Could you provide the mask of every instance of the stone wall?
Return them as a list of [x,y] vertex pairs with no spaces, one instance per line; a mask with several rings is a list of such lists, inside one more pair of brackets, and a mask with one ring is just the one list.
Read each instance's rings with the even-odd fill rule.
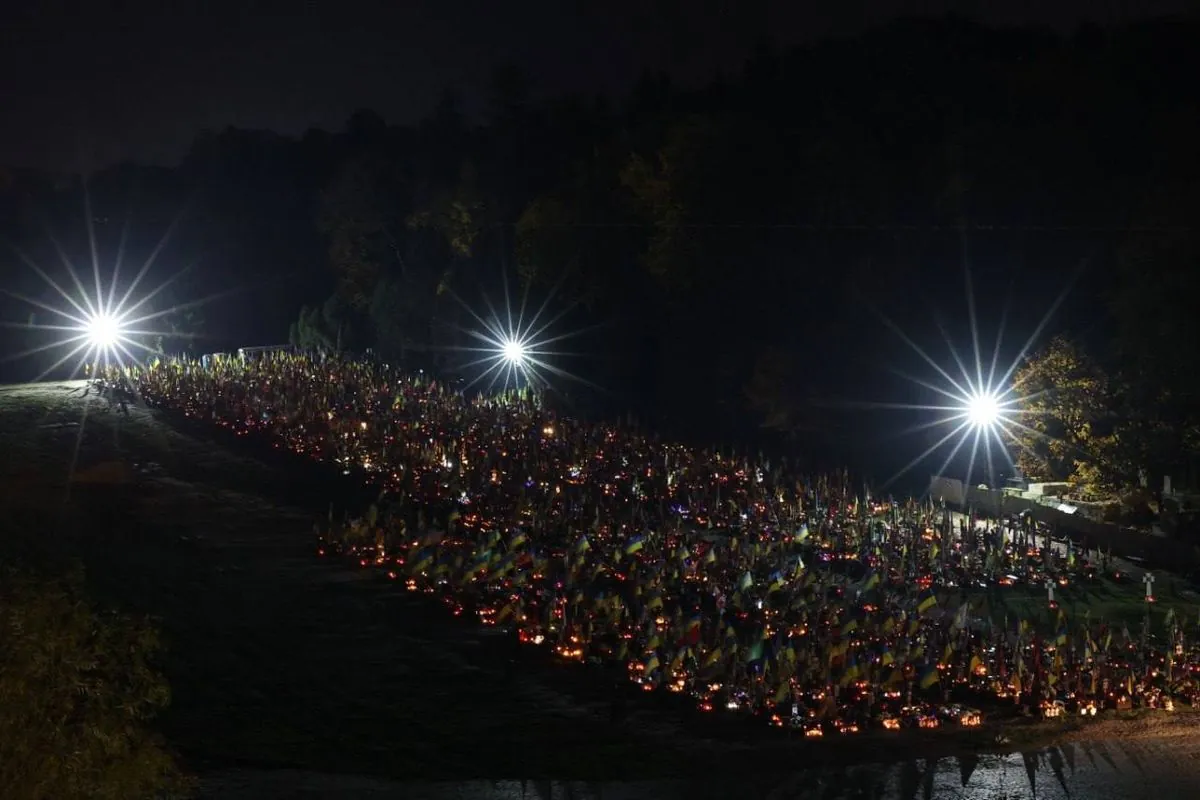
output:
[[999,490],[986,490],[975,487],[964,487],[962,481],[936,476],[931,480],[930,493],[934,500],[944,499],[947,505],[962,510],[973,508],[980,513],[993,518],[1029,511],[1034,518],[1040,522],[1056,526],[1058,531],[1080,544],[1111,551],[1115,555],[1142,559],[1147,567],[1184,571],[1200,567],[1200,549],[1191,542],[1124,529],[1114,524],[1101,522],[1076,514],[1068,514],[1028,498],[1005,494]]

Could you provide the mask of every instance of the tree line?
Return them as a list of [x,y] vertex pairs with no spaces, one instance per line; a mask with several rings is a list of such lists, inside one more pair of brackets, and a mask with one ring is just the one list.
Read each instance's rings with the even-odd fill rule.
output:
[[[900,21],[857,36],[784,51],[763,46],[740,72],[691,88],[649,73],[623,99],[580,95],[537,100],[532,76],[497,68],[483,119],[468,119],[451,90],[419,125],[394,126],[368,110],[354,114],[343,130],[288,137],[260,131],[205,132],[175,169],[118,166],[91,177],[92,207],[107,209],[101,240],[115,241],[131,184],[139,188],[132,242],[148,251],[176,208],[188,208],[167,249],[172,266],[201,259],[165,298],[221,294],[178,329],[208,334],[198,347],[291,340],[305,347],[365,349],[405,365],[449,373],[462,369],[466,331],[505,293],[567,313],[552,333],[578,333],[562,343],[564,367],[604,389],[563,386],[571,402],[604,411],[627,411],[663,430],[730,436],[800,437],[811,450],[846,453],[877,440],[878,426],[843,408],[842,398],[889,394],[885,367],[906,357],[878,322],[879,310],[910,331],[942,312],[962,328],[962,269],[969,265],[984,305],[1011,294],[1009,329],[1033,330],[1046,304],[1081,263],[1087,266],[1049,330],[1065,333],[1016,375],[1029,392],[1030,439],[1018,450],[1033,476],[1073,476],[1096,486],[1187,466],[1195,453],[1194,297],[1200,108],[1182,76],[1200,73],[1200,35],[1195,24],[1150,23],[1062,35],[1036,30],[995,30],[952,19]],[[30,206],[68,217],[79,204],[79,186],[11,173],[3,197],[18,239],[36,241],[39,229],[22,216]]]

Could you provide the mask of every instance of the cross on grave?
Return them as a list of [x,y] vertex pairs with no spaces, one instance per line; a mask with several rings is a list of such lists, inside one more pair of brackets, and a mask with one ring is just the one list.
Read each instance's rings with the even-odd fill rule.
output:
[[1148,572],[1143,576],[1143,581],[1145,585],[1145,598],[1147,603],[1151,603],[1154,602],[1154,598],[1152,586],[1155,580],[1154,576]]
[[1052,579],[1048,578],[1045,583],[1048,594],[1048,603],[1052,606],[1055,602],[1054,591],[1055,583]]

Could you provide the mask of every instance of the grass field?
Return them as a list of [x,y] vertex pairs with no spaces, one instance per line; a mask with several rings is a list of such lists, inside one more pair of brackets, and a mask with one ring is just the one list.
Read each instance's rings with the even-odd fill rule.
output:
[[[1134,637],[1139,636],[1149,611],[1151,634],[1161,636],[1166,630],[1169,610],[1174,609],[1176,618],[1190,636],[1200,635],[1200,595],[1189,581],[1164,573],[1155,573],[1155,603],[1146,604],[1145,588],[1138,573],[1117,581],[1110,576],[1054,589],[1057,608],[1051,608],[1046,589],[1025,585],[975,591],[969,594],[973,615],[992,618],[993,623],[1015,625],[1018,620],[1027,620],[1043,633],[1053,632],[1057,626],[1059,609],[1065,614],[1072,630],[1086,619],[1093,624],[1104,622],[1120,630],[1124,625]],[[952,609],[959,596],[953,594],[942,594],[946,607]],[[1138,569],[1132,565],[1121,564],[1125,570]]]
[[[79,393],[77,384],[0,387],[0,520],[0,554],[54,564],[77,558],[86,566],[90,592],[103,604],[157,616],[169,649],[165,669],[173,690],[172,706],[160,726],[193,771],[235,766],[289,768],[410,778],[649,778],[690,774],[717,761],[734,770],[763,760],[792,769],[829,761],[831,754],[740,723],[697,725],[683,708],[635,703],[620,723],[609,720],[614,685],[578,670],[547,666],[530,656],[512,669],[505,643],[361,572],[316,559],[311,524],[338,492],[323,474],[269,464],[138,408],[125,418]],[[1086,602],[1111,619],[1140,614],[1141,585],[1103,585],[1087,592],[1071,588],[1059,595],[1068,610]],[[984,748],[991,739],[942,731],[914,742],[889,738],[886,756],[925,755],[938,748]],[[1002,598],[1013,611],[1045,605],[1044,592],[1015,589]],[[879,759],[881,743],[864,741],[855,758]],[[1197,607],[1176,587],[1183,612]]]
[[[1151,631],[1162,632],[1169,609],[1174,609],[1178,619],[1185,623],[1191,636],[1197,632],[1197,614],[1200,609],[1200,597],[1188,582],[1166,575],[1158,575],[1155,584],[1155,604],[1146,605],[1144,585],[1138,580],[1115,581],[1104,579],[1056,590],[1056,602],[1072,619],[1079,620],[1088,615],[1093,622],[1103,621],[1113,625],[1127,625],[1132,633],[1137,633],[1149,610]],[[1028,587],[1013,587],[1002,596],[1002,608],[1016,615],[1047,620],[1053,612],[1049,609],[1045,590]]]

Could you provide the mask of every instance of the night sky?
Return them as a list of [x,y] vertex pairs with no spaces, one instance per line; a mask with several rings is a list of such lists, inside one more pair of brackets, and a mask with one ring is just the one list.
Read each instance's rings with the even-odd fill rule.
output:
[[1061,0],[1053,4],[1036,0],[888,0],[820,3],[728,0],[566,2],[543,0],[503,3],[492,0],[395,0],[391,2],[278,2],[207,0],[69,2],[42,0],[0,9],[0,164],[67,170],[100,166],[124,159],[168,164],[180,156],[200,129],[233,126],[299,133],[309,127],[340,128],[351,111],[369,106],[397,124],[422,118],[448,85],[462,91],[468,111],[479,112],[494,64],[513,63],[531,75],[535,94],[626,91],[644,69],[665,70],[683,85],[703,81],[719,71],[734,72],[766,34],[774,45],[792,45],[856,31],[906,14],[941,14],[951,10],[994,25],[1039,24],[1069,30],[1083,21],[1110,23],[1141,17],[1194,12],[1195,0]]

